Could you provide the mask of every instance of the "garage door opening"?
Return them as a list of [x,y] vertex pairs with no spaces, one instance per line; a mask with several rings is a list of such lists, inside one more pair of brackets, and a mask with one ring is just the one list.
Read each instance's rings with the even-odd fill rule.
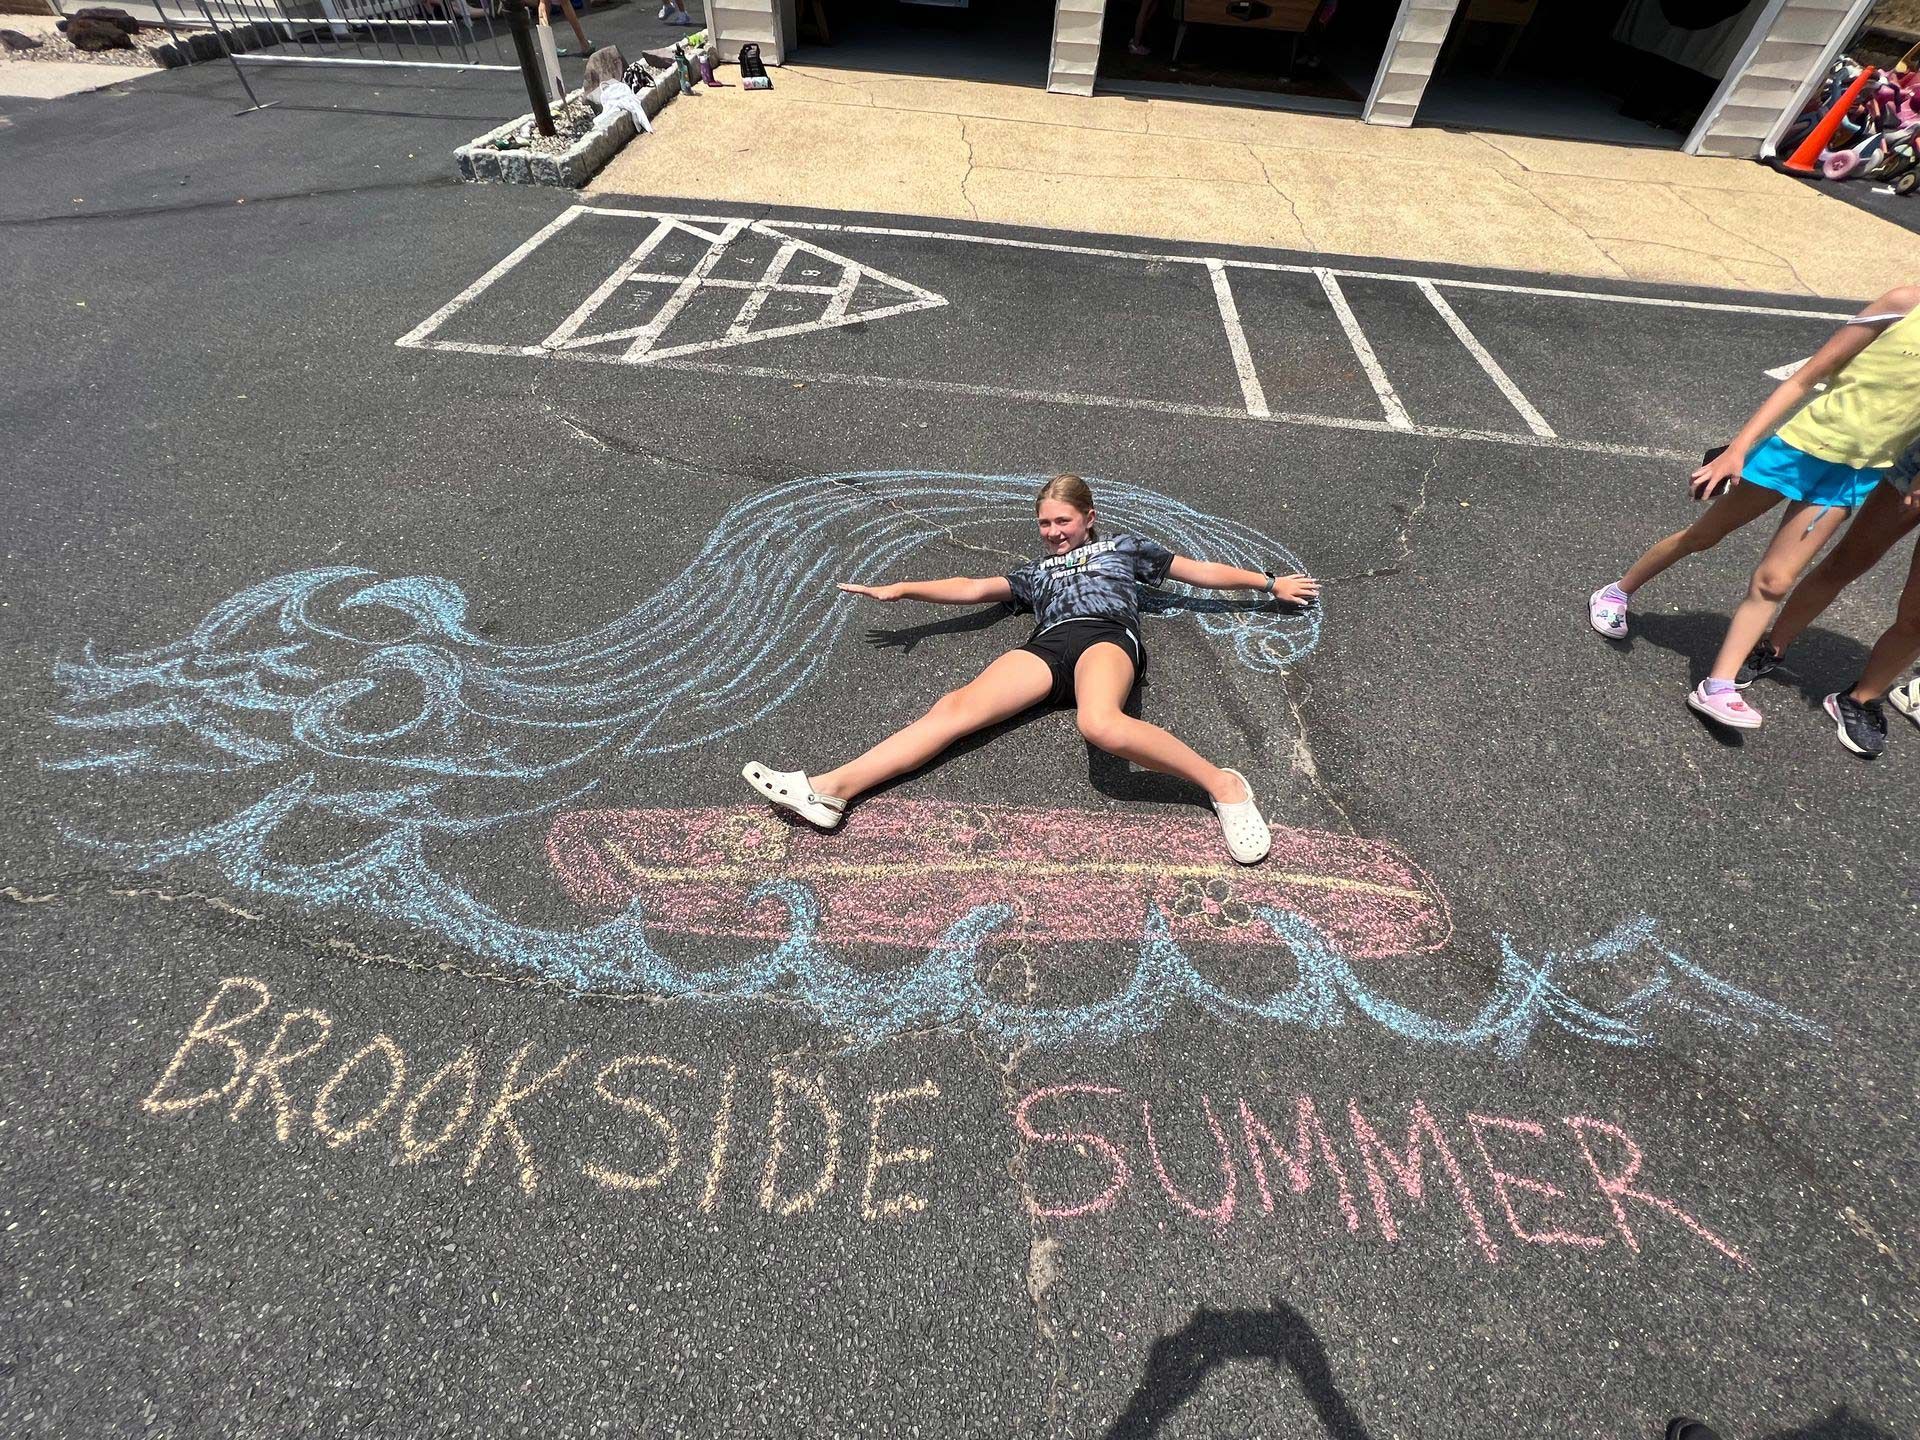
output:
[[1685,142],[1771,0],[1465,0],[1457,13],[1418,111],[1420,123],[1511,133],[1672,148]]
[[1044,88],[1047,83],[1054,10],[1045,0],[841,0],[811,5],[802,0],[797,6],[798,36],[805,63],[822,67]]
[[1400,7],[1399,0],[1108,0],[1102,32],[1098,88],[1118,92],[1205,99],[1341,114],[1359,115]]

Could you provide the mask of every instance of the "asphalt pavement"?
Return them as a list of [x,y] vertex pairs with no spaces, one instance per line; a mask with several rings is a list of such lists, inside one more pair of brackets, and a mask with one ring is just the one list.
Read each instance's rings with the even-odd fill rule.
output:
[[[0,584],[5,1061],[0,1080],[7,1284],[0,1428],[11,1434],[1657,1435],[1669,1414],[1702,1413],[1736,1436],[1903,1436],[1919,1418],[1913,1167],[1914,728],[1871,765],[1842,752],[1820,707],[1891,615],[1902,559],[1856,585],[1755,696],[1767,727],[1731,744],[1684,709],[1761,543],[1743,534],[1650,588],[1624,646],[1587,629],[1585,595],[1690,512],[1684,474],[1851,305],[876,217],[712,206],[687,193],[622,201],[451,183],[450,150],[489,114],[491,81],[354,96],[273,72],[289,107],[236,119],[230,81],[207,69],[6,114],[5,575]],[[855,809],[832,838],[796,832],[753,803],[736,773],[745,759],[820,769],[902,722],[1027,633],[1014,615],[834,599],[832,579],[994,573],[1031,551],[1026,487],[1062,469],[1086,474],[1122,522],[1209,557],[1303,565],[1327,581],[1308,615],[1156,597],[1140,711],[1248,775],[1281,839],[1266,867],[1229,873],[1197,795],[1088,751],[1067,714],[1027,716]]]

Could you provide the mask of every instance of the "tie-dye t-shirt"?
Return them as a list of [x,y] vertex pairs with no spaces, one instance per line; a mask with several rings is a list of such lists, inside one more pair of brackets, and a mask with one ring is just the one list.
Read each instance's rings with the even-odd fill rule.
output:
[[1175,555],[1163,546],[1134,534],[1121,533],[1108,538],[1096,538],[1070,551],[1027,564],[1006,575],[1016,607],[1035,613],[1038,633],[1069,620],[1092,618],[1111,619],[1137,632],[1138,584],[1160,585],[1164,581]]

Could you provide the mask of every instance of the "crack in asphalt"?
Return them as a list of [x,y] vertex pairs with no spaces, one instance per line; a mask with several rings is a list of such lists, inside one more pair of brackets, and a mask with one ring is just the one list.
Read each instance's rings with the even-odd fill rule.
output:
[[690,475],[750,483],[765,483],[766,478],[694,463],[680,457],[656,451],[638,442],[615,435],[604,434],[591,428],[570,411],[546,400],[540,391],[538,374],[529,383],[529,395],[545,413],[556,418],[579,438],[604,453],[643,460],[658,468],[682,472]]
[[1437,445],[1432,452],[1418,482],[1415,503],[1410,507],[1394,506],[1402,519],[1395,538],[1398,553],[1390,562],[1360,571],[1321,578],[1327,582],[1348,582],[1397,575],[1413,555],[1412,528],[1427,507],[1429,486],[1439,463],[1441,451]]
[[1016,565],[1025,563],[1029,557],[1023,553],[1002,547],[977,544],[960,538],[950,526],[929,518],[922,513],[902,505],[883,494],[875,495],[847,476],[828,477],[834,484],[853,490],[867,500],[876,502],[899,514],[909,516],[938,531],[945,537],[945,542],[960,550],[1013,561]]
[[[1026,1259],[1023,1277],[1025,1294],[1033,1315],[1034,1346],[1051,1359],[1046,1415],[1049,1436],[1060,1434],[1062,1400],[1067,1376],[1067,1355],[1051,1311],[1051,1293],[1061,1276],[1061,1244],[1045,1227],[1033,1204],[1028,1145],[1017,1123],[1013,1124],[1015,1140],[1006,1168],[1016,1190],[1016,1209],[1025,1217]],[[1013,1123],[1018,1105],[1017,1071],[1030,1045],[1023,1041],[1008,1052],[1004,1061],[988,1053],[976,1034],[967,1031],[969,1045],[997,1085],[1008,1120]],[[1036,1001],[1037,987],[1031,955],[1023,949],[1025,1002],[1030,1008]],[[998,973],[999,959],[988,975],[989,982]]]

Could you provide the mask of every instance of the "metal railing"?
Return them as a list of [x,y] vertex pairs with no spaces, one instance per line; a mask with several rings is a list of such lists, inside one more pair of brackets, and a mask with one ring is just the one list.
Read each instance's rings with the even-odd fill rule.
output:
[[[197,12],[169,9],[168,0],[121,0],[145,24],[157,22],[167,31],[182,64],[215,59],[223,53],[232,65],[254,111],[276,103],[260,101],[243,68],[256,65],[386,66],[457,71],[522,72],[540,134],[555,133],[525,0],[239,0],[190,0]],[[218,46],[193,46],[195,36],[216,38]],[[49,0],[61,17],[68,15],[63,0]]]

